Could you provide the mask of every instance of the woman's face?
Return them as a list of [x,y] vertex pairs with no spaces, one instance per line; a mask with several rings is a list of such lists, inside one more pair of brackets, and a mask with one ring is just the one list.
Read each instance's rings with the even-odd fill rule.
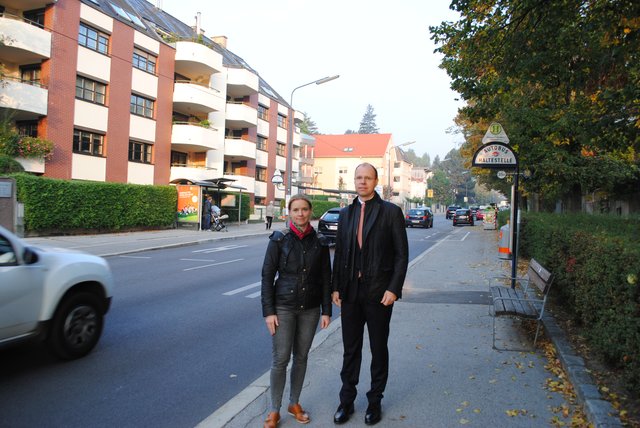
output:
[[309,223],[311,215],[311,209],[308,203],[304,200],[295,200],[291,203],[290,212],[290,216],[291,220],[294,224],[300,228],[305,228]]

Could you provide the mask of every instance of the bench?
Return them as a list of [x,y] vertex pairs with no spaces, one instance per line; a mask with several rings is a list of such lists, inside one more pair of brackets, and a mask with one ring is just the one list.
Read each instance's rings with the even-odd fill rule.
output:
[[[508,283],[507,286],[499,285],[489,286],[492,298],[493,336],[493,349],[500,350],[523,351],[525,349],[517,349],[497,348],[495,343],[496,329],[496,318],[503,316],[536,320],[537,326],[532,349],[535,348],[549,290],[555,277],[538,262],[531,258],[525,277],[514,278],[505,276],[493,278]],[[518,284],[520,288],[511,288],[512,281]]]

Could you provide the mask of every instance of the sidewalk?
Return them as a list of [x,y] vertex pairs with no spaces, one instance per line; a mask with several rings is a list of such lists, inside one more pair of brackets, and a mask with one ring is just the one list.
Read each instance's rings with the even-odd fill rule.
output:
[[[377,426],[427,427],[488,426],[530,427],[551,426],[555,419],[571,425],[571,415],[564,417],[559,409],[566,403],[562,395],[547,388],[548,381],[562,381],[544,368],[548,361],[540,349],[530,353],[494,351],[491,345],[492,334],[489,307],[488,278],[510,272],[510,262],[498,260],[496,232],[476,227],[455,228],[453,234],[444,239],[427,228],[421,236],[438,241],[429,249],[410,263],[402,300],[396,303],[392,319],[390,341],[390,376],[383,403],[383,419]],[[228,224],[229,232],[205,232],[180,229],[95,235],[25,238],[30,245],[43,245],[81,250],[103,256],[109,256],[269,233],[263,223],[249,224]],[[312,427],[334,427],[333,416],[338,404],[342,350],[340,320],[336,319],[327,329],[317,334],[311,351],[301,403],[311,416]],[[551,340],[589,420],[597,427],[622,427],[611,404],[602,399],[584,365],[551,317],[544,321],[546,334]],[[269,375],[268,371],[197,426],[201,428],[260,427],[267,412],[269,401]],[[369,377],[368,341],[365,341],[359,393],[355,405],[356,411],[345,427],[363,426]],[[514,346],[531,339],[523,336],[519,323],[503,317],[497,321],[499,345]],[[299,426],[284,407],[280,427]],[[284,223],[274,223],[273,229],[280,229]]]

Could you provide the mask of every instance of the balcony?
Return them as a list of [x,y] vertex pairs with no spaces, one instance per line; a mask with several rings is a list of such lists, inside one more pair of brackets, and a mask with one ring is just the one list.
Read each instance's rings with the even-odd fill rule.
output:
[[51,33],[44,29],[40,28],[25,21],[19,17],[14,17],[4,13],[0,18],[0,38],[4,39],[0,47],[0,58],[3,58],[3,62],[7,62],[17,64],[28,64],[38,62],[44,59],[50,58],[51,52]]
[[227,94],[233,98],[248,96],[258,93],[259,83],[258,75],[244,68],[234,67],[228,67],[227,86]]
[[230,160],[234,161],[250,159],[256,159],[256,144],[252,142],[242,139],[237,139],[225,138],[225,146],[224,150],[225,160]]
[[208,86],[188,81],[176,81],[174,87],[174,93],[173,104],[174,110],[184,114],[197,116],[207,114],[214,111],[224,111],[226,102],[218,91]]
[[48,90],[44,87],[28,82],[24,82],[5,76],[4,77],[2,92],[4,93],[0,97],[0,109],[10,109],[15,110],[14,120],[31,120],[39,118],[37,117],[47,115],[47,110]]
[[251,106],[241,103],[226,103],[226,127],[232,129],[237,129],[253,127],[257,126],[257,110]]
[[172,149],[184,152],[200,152],[210,150],[219,150],[219,131],[214,128],[201,126],[199,124],[183,122],[174,122],[172,129]]
[[186,76],[194,80],[209,81],[211,75],[223,71],[223,65],[222,55],[206,46],[202,44],[189,41],[180,41],[176,43],[175,68],[175,72],[181,75]]

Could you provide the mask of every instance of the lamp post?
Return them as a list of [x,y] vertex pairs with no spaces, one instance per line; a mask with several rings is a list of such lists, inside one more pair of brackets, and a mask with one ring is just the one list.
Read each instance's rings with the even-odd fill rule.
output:
[[290,101],[291,113],[288,120],[287,148],[286,169],[287,180],[286,185],[286,201],[287,205],[291,196],[292,184],[293,137],[294,131],[294,120],[295,110],[293,107],[293,95],[296,90],[309,85],[314,84],[319,85],[339,78],[338,74],[333,76],[328,76],[299,86],[293,89],[290,96]]
[[391,169],[391,150],[400,147],[410,145],[415,143],[417,141],[409,141],[411,142],[406,142],[395,146],[391,146],[388,150],[387,152],[388,158],[388,201],[391,201],[392,196],[391,179],[391,174],[392,176]]

